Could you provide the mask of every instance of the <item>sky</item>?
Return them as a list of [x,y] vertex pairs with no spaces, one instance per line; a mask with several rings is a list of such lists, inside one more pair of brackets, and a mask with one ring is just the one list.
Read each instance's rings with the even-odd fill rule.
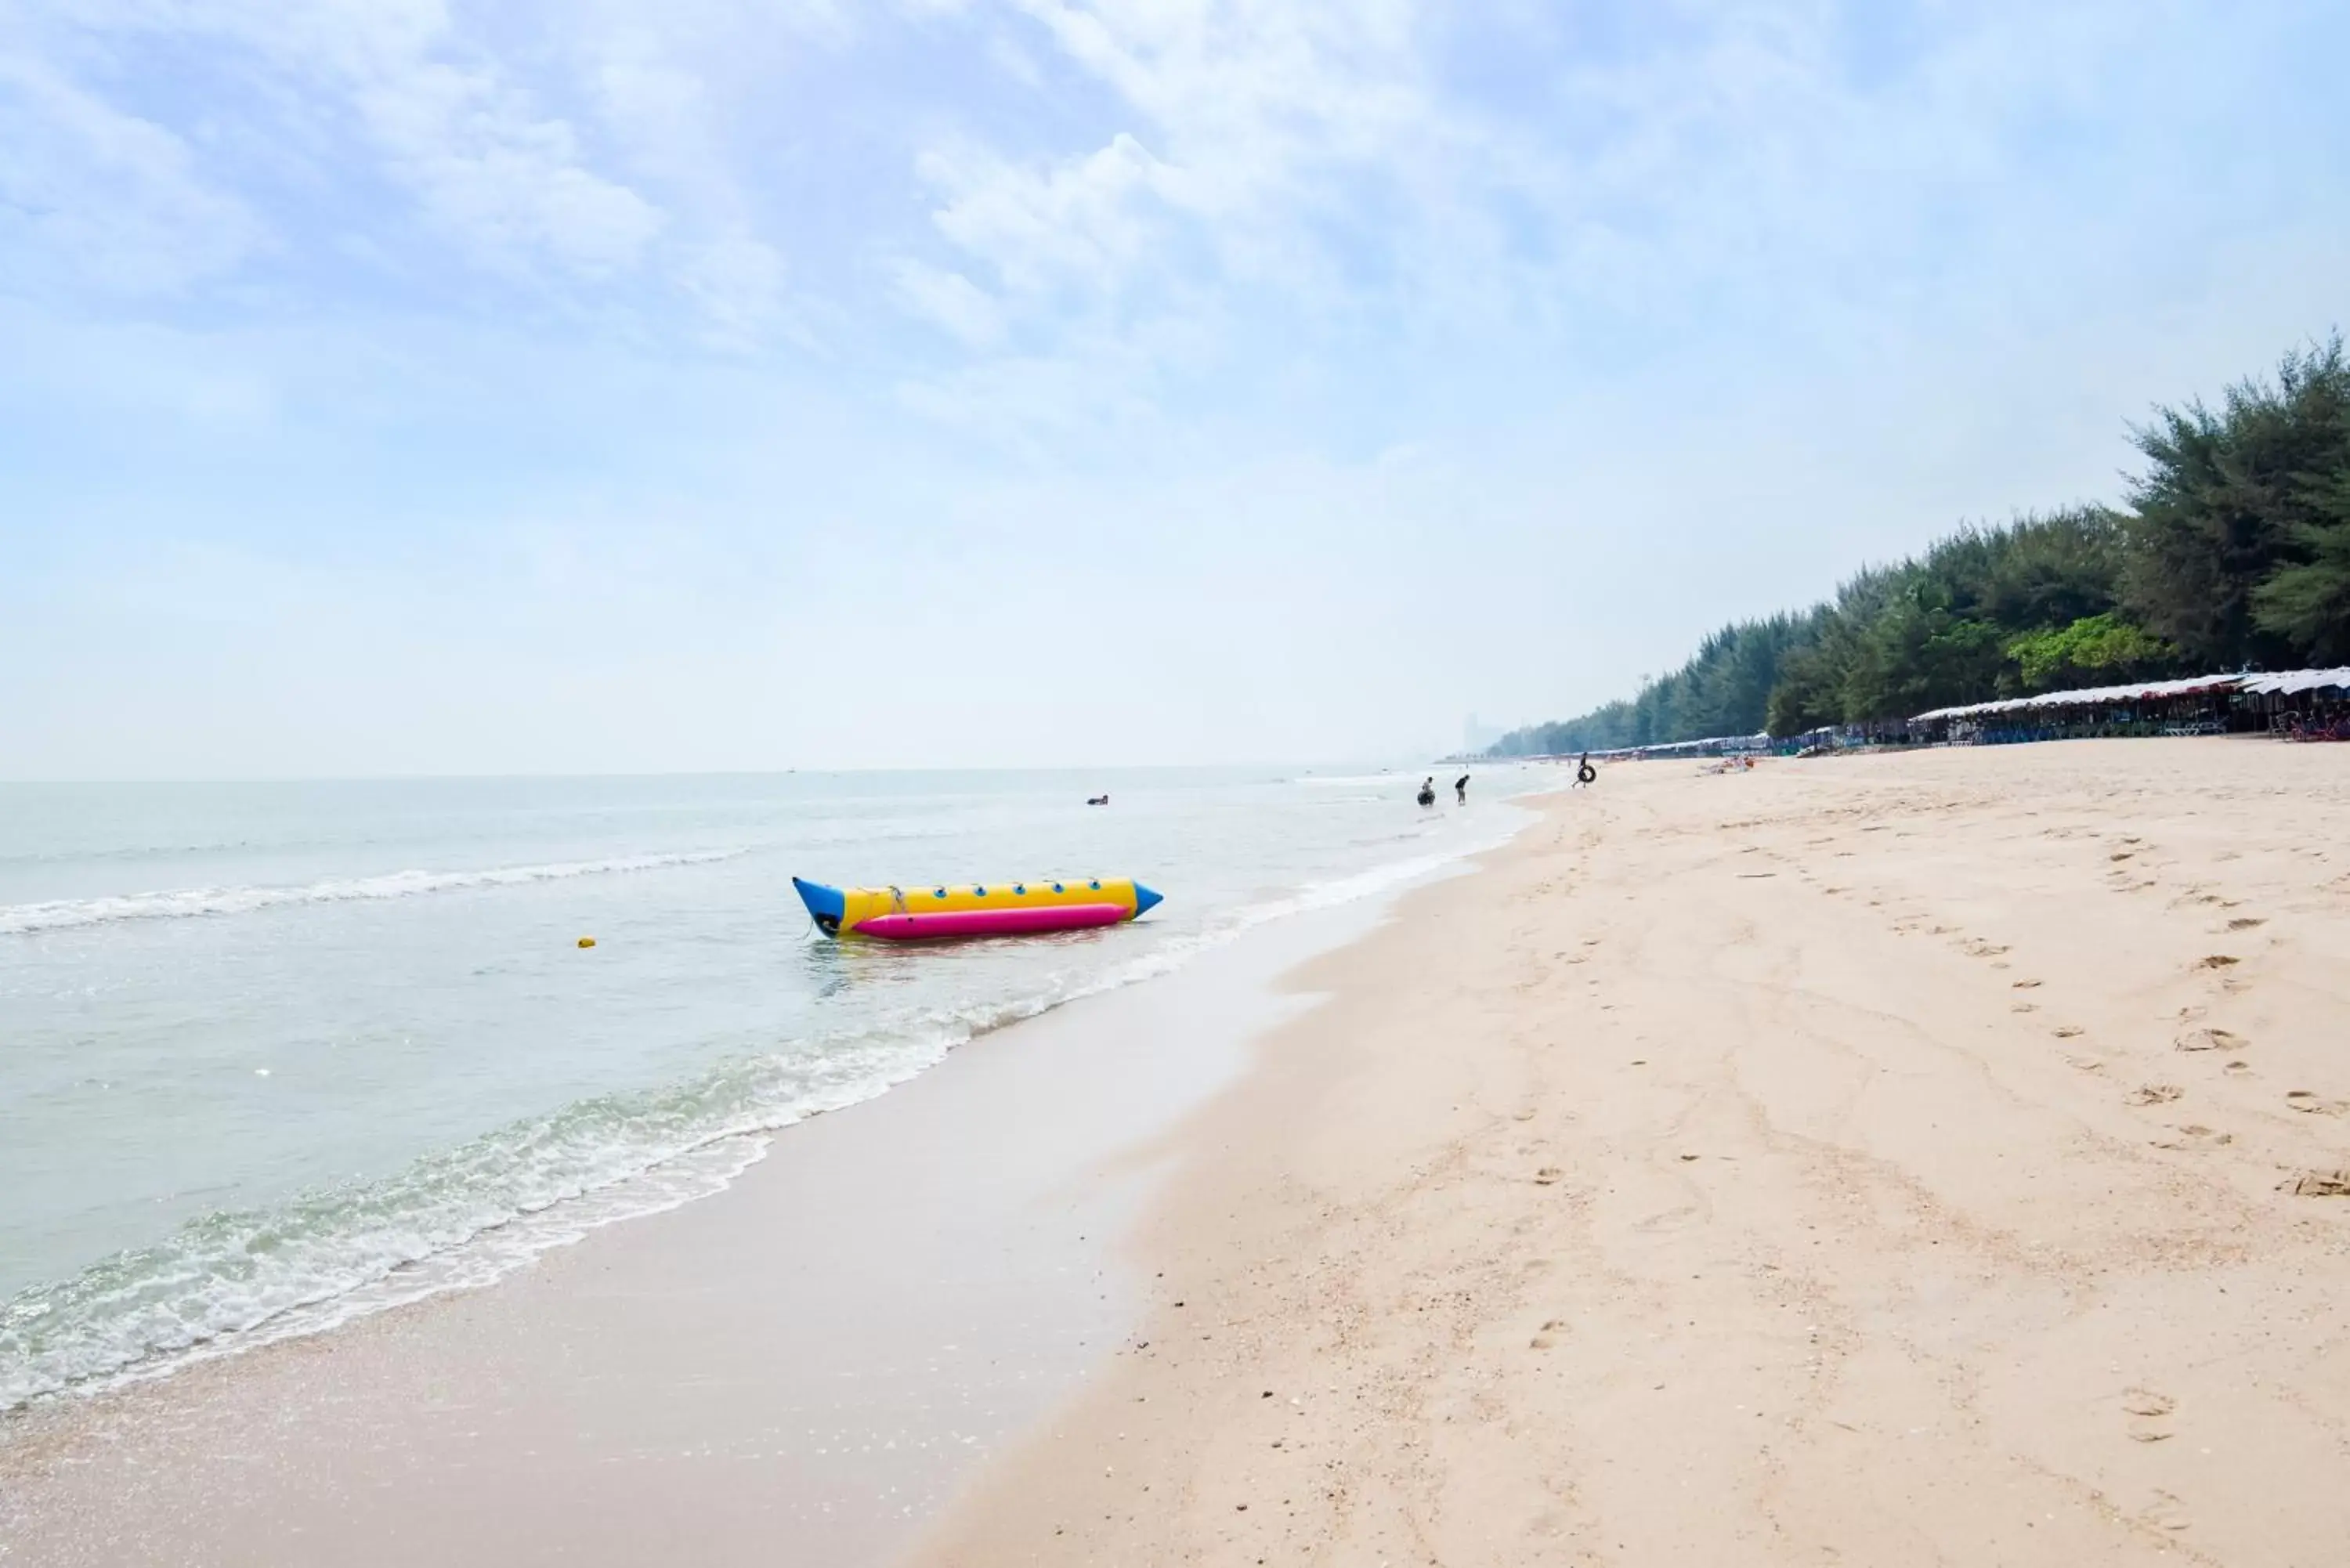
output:
[[163,778],[1221,762],[1406,757],[1459,743],[1465,714],[1503,725],[1570,715],[1676,666],[1711,626],[1816,601],[1860,564],[1898,558],[1960,524],[2121,494],[2131,421],[2257,371],[2350,318],[2350,10],[2334,0],[0,0],[0,778]]

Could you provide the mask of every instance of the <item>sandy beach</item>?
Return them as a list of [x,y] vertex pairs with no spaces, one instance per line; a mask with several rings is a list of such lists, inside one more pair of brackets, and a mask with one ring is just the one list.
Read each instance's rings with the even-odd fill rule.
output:
[[0,1451],[0,1561],[15,1563],[764,1563],[1506,1564],[2340,1563],[2350,1540],[2350,749],[2205,740],[2088,742],[1796,762],[1721,775],[1684,762],[1610,768],[1595,789],[1552,795],[1513,845],[1389,910],[1284,921],[1179,973],[1004,1030],[882,1099],[789,1131],[727,1194],[594,1234],[491,1289],[432,1301],[73,1407]]
[[1968,1564],[2197,1563],[2313,1568],[2350,1553],[2350,753],[2251,742],[2093,742],[1795,763],[1721,777],[1684,763],[1618,768],[1569,797],[1480,877],[1420,892],[1378,935],[1295,978],[1331,1000],[1265,1044],[1257,1074],[1193,1126],[1193,1158],[1134,1242],[1160,1279],[1154,1310],[1107,1373],[935,1531],[925,1563]]

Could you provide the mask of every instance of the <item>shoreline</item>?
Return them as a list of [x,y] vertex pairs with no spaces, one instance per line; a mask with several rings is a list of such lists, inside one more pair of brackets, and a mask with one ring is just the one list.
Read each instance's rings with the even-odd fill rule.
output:
[[2350,860],[2332,826],[2350,806],[2350,755],[2143,740],[1772,764],[1731,775],[1659,764],[1563,798],[1476,877],[1412,892],[1380,929],[1292,977],[1328,1000],[1259,1042],[1255,1072],[1184,1124],[1189,1159],[1128,1241],[1157,1286],[1149,1317],[1106,1369],[962,1495],[909,1564],[1909,1563],[2318,1564],[2350,1540],[2350,1199],[2325,1182],[2350,1163]]
[[[0,1449],[0,1563],[307,1563],[323,1539],[338,1563],[633,1563],[687,1541],[701,1563],[766,1562],[779,1529],[820,1561],[887,1561],[992,1447],[1011,1441],[1087,1375],[1135,1303],[1108,1243],[1167,1168],[1159,1143],[1186,1110],[1243,1074],[1246,1041],[1302,1004],[1270,985],[1305,955],[1351,940],[1384,917],[1392,889],[1261,922],[1164,973],[1075,1000],[993,1031],[885,1093],[783,1129],[729,1186],[674,1208],[598,1228],[482,1287],[455,1290],[34,1411]],[[609,1477],[627,1477],[627,1499],[601,1495]]]
[[[1326,794],[1285,777],[1200,774],[1071,831],[1109,857],[1188,867],[1176,909],[1097,936],[916,954],[806,939],[795,904],[779,925],[771,899],[787,858],[840,856],[867,806],[826,796],[757,831],[708,817],[708,783],[648,802],[583,780],[574,791],[613,810],[561,865],[524,851],[542,838],[529,801],[491,802],[453,833],[401,829],[404,796],[346,825],[391,839],[385,863],[471,869],[393,873],[364,898],[289,865],[219,867],[213,893],[132,895],[171,917],[0,940],[0,989],[31,996],[0,1091],[19,1103],[18,1183],[0,1194],[0,1412],[149,1376],[453,1288],[476,1287],[588,1229],[672,1207],[726,1184],[772,1132],[899,1085],[973,1039],[1085,995],[1160,975],[1283,913],[1366,896],[1462,857],[1521,817],[1505,806],[1411,816],[1356,777]],[[1068,802],[1036,799],[1029,784],[972,778],[972,795],[920,794],[885,820],[880,841],[940,831],[972,864],[1018,858],[1004,822],[1041,810],[1060,834]],[[681,810],[692,832],[753,841],[717,859],[637,853],[676,834]],[[153,877],[122,869],[110,886],[166,888],[182,882],[159,867]],[[723,809],[763,817],[793,803],[764,799]],[[71,907],[85,917],[125,901],[109,897]],[[513,833],[512,855],[471,839]],[[593,955],[576,949],[582,929],[606,936]]]

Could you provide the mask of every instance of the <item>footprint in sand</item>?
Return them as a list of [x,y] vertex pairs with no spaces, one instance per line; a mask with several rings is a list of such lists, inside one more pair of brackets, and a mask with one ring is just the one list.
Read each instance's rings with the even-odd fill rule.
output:
[[2288,1107],[2295,1111],[2310,1114],[2340,1116],[2350,1110],[2350,1102],[2325,1098],[2312,1091],[2295,1090],[2287,1092],[2285,1098]]
[[1543,1167],[1535,1173],[1534,1179],[1536,1185],[1554,1185],[1563,1178],[1563,1171],[1557,1167]]
[[2011,1003],[2011,1012],[2021,1014],[2026,1014],[2037,1012],[2038,1008],[2035,1003],[2019,1001]]
[[2137,1517],[2141,1523],[2158,1529],[2175,1532],[2185,1531],[2190,1527],[2191,1519],[2183,1501],[2175,1494],[2158,1489],[2152,1494],[2151,1501],[2138,1511]]
[[2248,1062],[2241,1060],[2232,1060],[2223,1064],[2223,1071],[2229,1075],[2237,1076],[2249,1075],[2253,1070]]
[[2227,929],[2234,932],[2257,928],[2266,923],[2263,918],[2240,917],[2227,921]]
[[2125,1104],[2134,1106],[2147,1106],[2173,1102],[2183,1096],[2184,1090],[2178,1085],[2157,1084],[2143,1085],[2125,1096]]
[[2342,1169],[2305,1171],[2282,1184],[2280,1189],[2291,1191],[2294,1196],[2328,1198],[2350,1197],[2350,1168]]
[[2168,1418],[2176,1409],[2176,1401],[2165,1394],[2141,1387],[2132,1387],[2125,1391],[2121,1405],[2130,1418],[2126,1426],[2127,1434],[2132,1440],[2143,1443],[2165,1441],[2174,1435],[2168,1427]]
[[1565,1327],[1564,1321],[1554,1319],[1543,1324],[1540,1330],[1530,1341],[1530,1347],[1539,1350],[1551,1348],[1555,1342],[1553,1334]]
[[2069,1055],[2065,1058],[2069,1065],[2076,1070],[2094,1073],[2101,1071],[2104,1064],[2100,1058],[2076,1055]]
[[2083,1027],[2073,1025],[2064,1025],[2056,1028],[2054,1032],[2054,1038],[2066,1039],[2077,1038],[2086,1033]]
[[2023,979],[2012,981],[2012,988],[2021,990],[2036,989],[2042,986],[2043,981],[2037,979]]
[[2235,966],[2241,962],[2240,959],[2234,956],[2224,954],[2212,954],[2201,959],[2195,967],[2204,970],[2221,970]]
[[2186,1124],[2176,1127],[2167,1136],[2151,1140],[2153,1147],[2175,1151],[2199,1151],[2223,1147],[2232,1143],[2232,1135],[2197,1124]]
[[2249,1044],[2247,1040],[2224,1029],[2207,1027],[2189,1031],[2179,1035],[2174,1040],[2174,1049],[2180,1052],[2192,1053],[2226,1049],[2239,1049]]

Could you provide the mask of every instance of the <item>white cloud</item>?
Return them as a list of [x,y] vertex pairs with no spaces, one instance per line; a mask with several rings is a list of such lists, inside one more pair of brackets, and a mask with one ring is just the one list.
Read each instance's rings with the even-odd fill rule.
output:
[[1170,172],[1132,137],[1122,132],[1090,156],[1037,168],[1016,164],[973,148],[931,151],[921,157],[919,172],[947,199],[933,216],[939,229],[953,244],[986,263],[1015,292],[1042,293],[1071,282],[1094,290],[1110,290],[1149,249],[1155,218],[1144,202],[1167,183]]
[[947,267],[992,282],[1024,353],[1067,351],[1119,325],[1191,313],[1192,349],[1241,313],[1284,324],[1305,354],[1316,341],[1442,346],[1471,333],[1524,350],[1544,340],[1571,353],[1592,336],[1642,319],[1695,322],[1691,296],[1783,321],[1800,308],[1829,318],[1877,305],[1889,282],[1934,267],[1934,245],[1972,245],[2002,237],[1967,232],[1982,211],[2021,211],[2039,183],[2028,141],[2038,116],[2104,112],[2145,13],[2106,0],[2049,12],[2016,0],[1908,16],[1893,42],[1869,41],[1871,17],[1841,8],[1731,0],[1719,5],[1617,6],[1612,20],[1523,5],[1466,12],[1420,0],[999,0],[993,7],[1107,93],[1080,147],[1035,150],[1031,124],[993,140],[963,125],[920,155]]
[[16,254],[14,265],[0,255],[0,276],[37,265],[57,282],[133,295],[169,292],[230,269],[262,243],[260,225],[240,202],[202,179],[188,144],[161,125],[118,110],[36,58],[0,53],[0,249]]
[[893,269],[899,297],[917,314],[938,325],[968,346],[983,349],[1001,342],[1005,331],[1003,310],[994,297],[977,286],[962,274],[903,259]]
[[[1415,0],[1324,4],[1305,0],[1003,0],[1001,9],[1035,42],[1109,91],[1109,121],[1090,151],[1012,154],[966,130],[938,139],[917,157],[917,173],[935,196],[931,222],[952,263],[937,270],[990,281],[1003,327],[962,337],[977,350],[1007,342],[1015,324],[1031,361],[980,379],[1007,396],[977,398],[968,371],[908,391],[910,404],[962,425],[1000,426],[1012,410],[1025,410],[1047,429],[1093,426],[1103,408],[1130,409],[1162,370],[1214,362],[1236,293],[1282,300],[1285,317],[1301,325],[1364,308],[1365,286],[1348,274],[1347,227],[1363,224],[1366,203],[1380,204],[1372,247],[1385,254],[1410,248],[1402,228],[1434,226],[1440,214],[1413,185],[1417,170],[1454,159],[1478,134],[1427,86]],[[900,282],[900,302],[935,320],[939,301],[913,296]]]
[[1025,0],[1017,7],[1040,26],[1066,58],[1113,89],[1136,119],[1087,156],[1015,161],[968,146],[935,148],[920,161],[921,173],[944,197],[935,221],[947,239],[996,268],[1011,285],[1033,290],[1063,281],[1105,290],[1149,254],[1149,242],[1167,214],[1179,213],[1198,225],[1194,236],[1228,265],[1250,272],[1289,248],[1269,238],[1333,203],[1332,175],[1391,172],[1399,161],[1461,140],[1461,132],[1423,88],[1413,45],[1416,7],[1405,0],[1320,5],[1273,0],[1167,0],[1119,5]]
[[[246,101],[219,104],[205,118],[292,104],[290,129],[325,140],[347,131],[373,151],[383,173],[410,194],[422,221],[472,260],[515,276],[540,273],[595,282],[642,266],[669,225],[661,205],[591,158],[579,126],[543,107],[541,94],[440,0],[215,0],[199,5],[161,0],[44,5],[49,57],[105,60],[142,41],[177,50],[242,49],[274,74]],[[36,102],[53,139],[90,119],[100,93],[87,82],[69,84],[50,66],[56,87]],[[100,186],[65,196],[79,223],[99,223],[111,204]],[[660,85],[642,78],[611,82],[610,100],[641,107]],[[328,139],[307,151],[328,169],[343,151]]]
[[485,260],[521,264],[543,255],[580,275],[599,275],[634,267],[662,225],[662,213],[635,191],[584,168],[572,128],[563,120],[535,116],[523,95],[502,85],[492,72],[463,70],[424,58],[410,58],[396,68],[354,84],[354,99],[385,154],[389,167],[411,188],[427,216]]

